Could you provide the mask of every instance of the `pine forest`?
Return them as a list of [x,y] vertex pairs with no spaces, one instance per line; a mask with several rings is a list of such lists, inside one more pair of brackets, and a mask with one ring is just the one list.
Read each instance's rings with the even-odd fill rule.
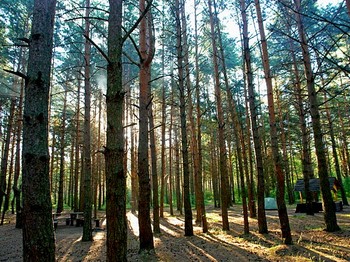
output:
[[0,261],[317,261],[350,261],[350,210],[348,201],[350,191],[350,0],[169,0],[0,0]]

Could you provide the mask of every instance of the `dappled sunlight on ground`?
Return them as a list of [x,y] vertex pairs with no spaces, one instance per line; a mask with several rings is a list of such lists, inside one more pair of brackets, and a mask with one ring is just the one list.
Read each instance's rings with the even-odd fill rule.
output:
[[[222,225],[221,210],[213,207],[207,207],[207,216],[209,229],[209,233],[202,233],[202,228],[194,225],[194,236],[184,237],[184,217],[177,213],[173,216],[166,212],[160,220],[161,233],[154,236],[155,252],[139,253],[138,233],[139,234],[137,214],[127,212],[128,224],[128,261],[143,261],[147,262],[156,261],[182,262],[193,261],[213,262],[236,261],[335,261],[339,262],[350,261],[350,207],[344,207],[344,211],[337,213],[338,223],[342,230],[334,233],[324,231],[323,213],[319,213],[312,216],[294,213],[295,208],[288,207],[294,245],[284,245],[281,236],[279,221],[276,210],[266,212],[269,234],[258,234],[257,219],[249,218],[250,234],[243,234],[243,218],[241,206],[235,205],[229,209],[230,231],[222,231]],[[56,233],[56,255],[57,261],[106,261],[106,225],[105,214],[101,211],[101,227],[93,231],[94,242],[81,242],[83,227],[67,226],[63,223],[59,223]],[[14,228],[15,222],[8,218],[8,223],[0,228],[0,261],[6,261],[17,262],[22,261],[22,231]]]

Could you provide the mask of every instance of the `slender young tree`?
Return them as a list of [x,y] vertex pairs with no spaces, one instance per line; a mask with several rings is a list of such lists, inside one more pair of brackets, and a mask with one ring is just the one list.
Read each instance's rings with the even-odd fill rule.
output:
[[63,210],[63,206],[64,198],[63,200],[64,195],[63,193],[64,189],[65,171],[65,145],[66,121],[67,101],[67,97],[68,89],[66,86],[64,92],[63,106],[60,135],[60,167],[59,180],[58,199],[57,204],[57,208],[56,212],[60,214]]
[[53,228],[51,199],[50,192],[49,169],[48,134],[48,114],[50,81],[54,20],[56,5],[56,0],[34,0],[34,7],[31,34],[30,38],[28,67],[25,88],[25,97],[23,121],[23,159],[22,169],[23,213],[23,261],[55,261],[55,242]]
[[156,143],[154,122],[153,109],[153,102],[151,102],[149,106],[149,123],[150,133],[149,131],[151,158],[152,175],[152,179],[153,207],[153,232],[156,233],[160,233],[159,206],[158,182],[157,165],[157,158]]
[[6,180],[8,167],[8,163],[10,152],[10,148],[12,133],[15,114],[16,103],[16,99],[12,97],[11,101],[10,110],[10,114],[8,118],[8,122],[6,134],[5,143],[1,161],[0,178],[0,210],[2,207],[3,201],[6,194],[6,190],[7,186]]
[[22,119],[23,119],[23,108],[24,86],[24,82],[25,82],[22,78],[21,85],[20,94],[18,108],[18,114],[17,118],[18,124],[17,122],[16,139],[17,139],[16,146],[15,172],[14,174],[13,189],[14,199],[12,200],[14,205],[15,205],[16,215],[16,228],[22,228],[22,218],[21,216],[22,212],[21,201],[20,194],[21,196],[21,191],[18,185],[18,181],[20,176],[20,171],[21,163],[20,165],[21,153],[21,144],[22,146],[21,139],[22,129],[23,123]]

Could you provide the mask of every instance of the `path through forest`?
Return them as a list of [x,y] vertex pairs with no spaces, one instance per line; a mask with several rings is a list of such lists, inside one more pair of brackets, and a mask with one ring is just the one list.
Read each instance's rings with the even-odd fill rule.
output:
[[[165,212],[165,218],[161,220],[161,234],[155,236],[155,254],[138,254],[138,223],[137,218],[132,212],[127,214],[129,223],[128,250],[128,261],[211,261],[350,261],[350,207],[345,207],[343,212],[337,213],[338,222],[342,230],[335,233],[330,233],[323,231],[323,213],[318,213],[313,217],[294,213],[295,208],[289,206],[289,214],[292,230],[294,245],[289,246],[283,245],[281,241],[277,211],[267,211],[268,224],[270,233],[266,235],[257,234],[257,222],[254,218],[249,220],[251,235],[242,235],[243,229],[243,219],[241,207],[236,205],[229,210],[231,232],[222,232],[221,226],[220,210],[211,208],[207,213],[210,229],[208,234],[203,234],[200,227],[194,227],[195,237],[183,237],[184,219],[181,215],[171,216]],[[94,230],[94,242],[81,242],[82,227],[66,226],[64,221],[60,221],[56,233],[56,256],[58,261],[106,261],[106,255],[105,238],[106,240],[105,220],[102,224],[101,229]],[[22,231],[14,228],[13,216],[9,215],[6,225],[0,226],[0,261],[22,261]],[[105,215],[100,213],[101,218]]]

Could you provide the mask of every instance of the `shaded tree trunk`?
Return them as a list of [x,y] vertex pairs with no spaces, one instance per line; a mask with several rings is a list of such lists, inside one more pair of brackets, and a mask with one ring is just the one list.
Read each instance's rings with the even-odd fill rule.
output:
[[124,93],[122,83],[122,47],[123,43],[122,38],[122,0],[109,0],[109,7],[108,30],[108,41],[107,39],[108,51],[107,82],[106,104],[107,110],[107,139],[105,151],[106,185],[106,207],[107,229],[107,261],[127,261],[127,229],[126,206],[126,175],[123,168],[124,148],[123,111]]
[[65,88],[64,95],[63,106],[60,135],[60,164],[59,183],[58,194],[57,207],[56,212],[60,214],[63,210],[63,197],[65,174],[65,132],[66,122],[65,124],[66,119],[67,99],[67,94],[68,90],[66,86]]
[[216,104],[217,108],[218,128],[219,151],[220,167],[221,193],[221,200],[222,222],[222,226],[223,230],[229,230],[228,211],[229,202],[227,197],[229,193],[228,185],[229,185],[227,165],[227,154],[225,142],[225,128],[224,115],[222,106],[222,102],[220,86],[219,74],[218,63],[218,53],[216,43],[216,35],[214,27],[214,18],[212,10],[212,4],[211,0],[208,1],[210,19],[213,55],[214,72],[215,90]]
[[13,125],[15,116],[16,100],[17,99],[13,98],[11,100],[10,110],[10,114],[8,118],[8,123],[6,133],[5,143],[2,157],[1,162],[0,184],[0,210],[1,210],[4,198],[6,196],[6,192],[7,186],[6,180],[8,168],[8,163],[10,152],[11,137],[12,135]]
[[[84,220],[82,241],[93,241],[92,232],[92,201],[93,197],[92,186],[91,148],[91,129],[90,125],[91,119],[91,94],[90,71],[90,61],[91,43],[85,38],[84,53],[84,58],[85,62],[84,69],[84,87],[85,91],[84,96],[84,138],[84,146],[83,150],[84,158],[84,181],[80,181],[84,184],[84,206],[83,204]],[[84,32],[85,36],[90,36],[90,24],[89,20],[90,10],[90,0],[86,0],[85,7],[86,8],[85,15],[85,28]]]
[[50,82],[54,19],[56,0],[35,0],[34,5],[32,25],[30,43],[27,76],[25,87],[25,94],[23,130],[22,188],[23,206],[23,261],[55,261],[55,241],[53,229],[51,200],[50,191],[49,168],[48,135],[48,114]]
[[323,136],[320,119],[319,107],[315,85],[315,77],[312,70],[310,55],[308,47],[308,43],[305,32],[301,14],[301,4],[300,0],[294,0],[296,8],[295,14],[298,28],[299,38],[302,51],[305,72],[305,76],[307,81],[308,97],[310,105],[310,110],[316,151],[318,166],[321,190],[323,198],[324,212],[324,218],[327,232],[332,232],[340,230],[338,225],[335,211],[335,207],[330,190],[330,187],[328,177],[328,171],[326,155],[323,140]]
[[[149,144],[148,129],[148,124],[149,106],[151,106],[150,88],[151,68],[151,64],[153,57],[153,44],[151,24],[151,15],[149,12],[141,19],[140,26],[139,51],[141,56],[139,78],[140,91],[139,100],[139,136],[138,159],[139,192],[139,211],[138,215],[139,221],[139,228],[140,252],[154,249],[153,236],[151,225],[150,213],[151,195],[151,191],[149,171],[149,163],[148,148]],[[146,0],[140,0],[139,5],[141,14],[146,10]]]
[[284,197],[285,193],[285,175],[282,164],[282,157],[279,152],[278,137],[276,121],[275,112],[274,92],[272,84],[272,77],[270,67],[267,42],[265,35],[265,31],[262,18],[262,14],[259,0],[255,0],[255,4],[258,20],[259,29],[261,38],[262,56],[267,92],[268,105],[269,117],[271,144],[274,166],[274,170],[276,174],[277,178],[277,190],[276,194],[277,200],[278,212],[282,234],[282,238],[284,238],[284,244],[292,244],[292,239],[288,215]]
[[75,154],[74,161],[75,159],[74,170],[74,203],[73,208],[74,206],[74,211],[79,211],[79,166],[80,160],[79,162],[80,156],[80,91],[81,87],[80,80],[78,80],[77,102],[76,117],[76,134],[75,141],[76,139],[75,146]]
[[255,99],[256,97],[254,90],[253,81],[249,43],[248,28],[248,24],[246,16],[246,10],[245,1],[241,0],[241,11],[243,26],[243,47],[245,67],[245,72],[247,80],[248,91],[249,97],[249,105],[254,144],[257,172],[258,181],[257,188],[258,212],[258,221],[259,233],[268,233],[266,217],[264,205],[264,197],[265,189],[264,172],[262,154],[262,149],[260,136],[258,128],[257,117],[257,108]]
[[200,82],[199,84],[200,78],[199,60],[198,41],[198,33],[197,10],[197,2],[198,1],[194,0],[195,26],[195,69],[196,73],[195,77],[196,77],[195,83],[196,101],[196,110],[197,118],[196,127],[197,135],[196,139],[197,145],[197,151],[195,157],[197,161],[197,171],[196,175],[197,179],[196,185],[198,193],[197,195],[198,209],[201,215],[202,229],[203,233],[206,233],[208,230],[208,225],[206,215],[204,199],[203,185],[202,162],[202,145],[201,118],[200,95]]
[[154,129],[155,129],[154,125],[153,108],[153,104],[154,103],[150,102],[149,107],[149,112],[150,142],[151,160],[152,174],[152,178],[153,208],[153,229],[154,233],[160,233],[159,208],[159,202],[158,185],[157,164],[157,158],[155,134]]
[[[347,198],[346,193],[344,189],[342,178],[339,161],[335,137],[333,123],[333,118],[332,120],[330,109],[327,102],[326,108],[326,112],[328,123],[329,130],[329,134],[331,139],[331,143],[332,151],[337,178],[338,182],[339,180],[341,195],[343,204],[345,205],[349,205]],[[325,92],[325,101],[327,101],[327,97]]]
[[16,135],[16,152],[15,169],[13,187],[14,198],[13,201],[15,205],[16,215],[16,228],[22,228],[22,218],[21,195],[21,191],[18,185],[18,181],[20,176],[21,160],[21,138],[23,122],[23,107],[24,85],[24,81],[22,78],[21,85],[20,96],[18,106],[17,126]]
[[186,111],[186,96],[184,83],[183,60],[183,41],[182,37],[184,28],[181,27],[181,9],[184,3],[181,0],[181,6],[179,0],[175,0],[175,8],[176,30],[176,34],[177,40],[176,44],[177,50],[178,75],[179,79],[178,85],[180,96],[180,106],[181,136],[182,146],[183,176],[183,197],[184,201],[185,223],[185,236],[193,236],[192,213],[190,197],[190,179],[189,160],[188,145],[187,134]]

